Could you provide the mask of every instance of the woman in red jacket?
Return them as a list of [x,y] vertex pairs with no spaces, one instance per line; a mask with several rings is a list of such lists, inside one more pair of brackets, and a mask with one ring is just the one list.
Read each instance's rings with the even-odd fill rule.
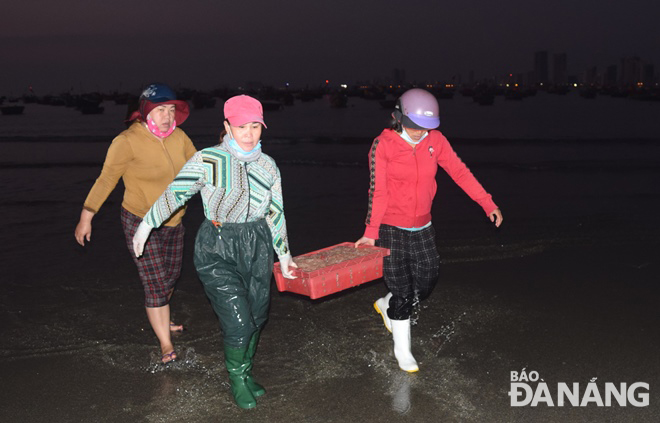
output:
[[435,178],[438,166],[442,167],[450,176],[473,200],[479,204],[498,228],[502,222],[502,214],[492,199],[457,155],[441,132],[434,130],[440,124],[437,101],[433,95],[422,89],[407,90],[398,100],[393,115],[392,127],[383,131],[374,141],[369,154],[370,182],[368,210],[364,235],[355,244],[376,245],[390,249],[390,256],[384,258],[384,277],[389,293],[375,302],[374,307],[382,316],[385,326],[393,335],[395,356],[401,369],[408,372],[418,372],[418,365],[411,352],[410,318],[414,304],[427,298],[433,290],[439,275],[439,256],[435,242],[435,231],[432,225],[430,211],[437,187]]

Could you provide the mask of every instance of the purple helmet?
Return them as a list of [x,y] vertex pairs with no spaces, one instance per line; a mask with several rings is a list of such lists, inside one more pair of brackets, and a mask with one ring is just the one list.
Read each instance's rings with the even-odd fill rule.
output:
[[439,107],[436,98],[429,92],[419,88],[415,88],[407,91],[398,99],[394,116],[403,126],[413,129],[424,130],[435,129],[440,125],[439,112]]

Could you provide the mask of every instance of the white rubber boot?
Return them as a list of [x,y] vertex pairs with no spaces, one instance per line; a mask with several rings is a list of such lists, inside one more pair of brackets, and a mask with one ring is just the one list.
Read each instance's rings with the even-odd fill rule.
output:
[[385,297],[378,299],[374,304],[374,309],[381,315],[384,324],[386,328],[389,332],[392,332],[391,321],[387,314],[387,311],[389,307],[389,303],[391,296],[392,298],[392,293],[388,293]]
[[410,319],[405,320],[391,320],[391,325],[394,343],[394,354],[401,369],[407,372],[417,372],[419,368],[417,363],[411,352],[411,333],[410,328],[411,326]]

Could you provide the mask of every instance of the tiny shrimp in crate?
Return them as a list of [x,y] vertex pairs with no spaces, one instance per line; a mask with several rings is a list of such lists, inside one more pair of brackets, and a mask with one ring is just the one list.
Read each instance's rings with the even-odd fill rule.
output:
[[298,269],[293,272],[297,279],[287,279],[283,277],[278,262],[274,267],[274,274],[278,290],[297,293],[315,299],[341,291],[382,277],[383,257],[389,255],[389,250],[385,248],[364,245],[357,248],[350,242],[346,242],[294,257],[293,261],[298,265]]

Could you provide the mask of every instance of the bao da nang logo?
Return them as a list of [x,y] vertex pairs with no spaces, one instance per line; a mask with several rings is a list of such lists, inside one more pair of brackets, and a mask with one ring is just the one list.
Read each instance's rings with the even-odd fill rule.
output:
[[647,407],[649,403],[649,384],[644,382],[626,383],[597,383],[597,378],[592,378],[587,384],[558,382],[556,388],[551,390],[547,383],[540,377],[537,371],[527,372],[524,368],[521,372],[511,371],[511,385],[508,393],[512,407],[521,407],[526,406],[535,407],[539,406],[558,407],[568,406],[577,407],[585,407],[593,404],[599,407],[625,406],[630,405],[636,407]]

